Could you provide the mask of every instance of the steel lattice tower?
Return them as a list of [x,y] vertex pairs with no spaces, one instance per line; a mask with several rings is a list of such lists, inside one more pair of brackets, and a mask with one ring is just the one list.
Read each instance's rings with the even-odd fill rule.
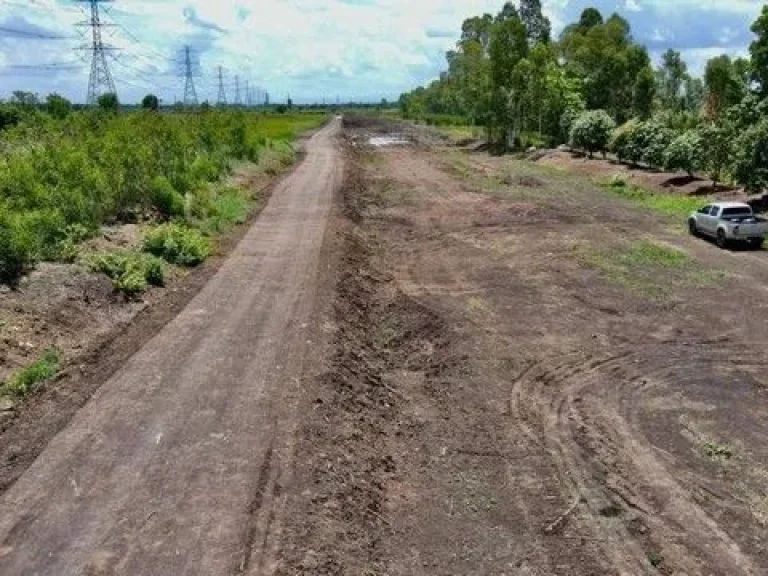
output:
[[223,79],[223,69],[220,65],[218,68],[218,89],[217,106],[226,106],[227,102],[226,94]]
[[185,85],[184,102],[185,106],[197,106],[198,102],[193,75],[193,69],[189,46],[185,46]]
[[236,92],[234,104],[236,106],[242,106],[242,101],[241,96],[239,79],[239,75],[236,75],[235,80],[235,86]]
[[92,62],[88,85],[87,104],[92,105],[96,104],[100,96],[106,93],[116,93],[115,84],[107,63],[106,52],[114,48],[104,44],[102,37],[102,28],[107,25],[101,22],[99,4],[114,1],[112,0],[75,0],[90,5],[90,19],[78,25],[90,27],[92,32],[92,45],[88,48],[92,53]]

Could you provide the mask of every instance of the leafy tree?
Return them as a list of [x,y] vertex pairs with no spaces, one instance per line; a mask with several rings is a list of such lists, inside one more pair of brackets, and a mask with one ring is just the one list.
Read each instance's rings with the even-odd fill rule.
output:
[[579,22],[579,26],[585,29],[589,29],[598,26],[602,25],[604,23],[602,15],[597,9],[593,8],[587,8],[581,14]]
[[495,22],[499,23],[508,20],[519,20],[520,16],[516,7],[513,2],[507,1],[503,6],[501,10],[496,17]]
[[752,126],[741,135],[736,141],[733,168],[733,175],[737,182],[745,187],[747,191],[756,193],[768,188],[768,117],[764,117],[760,122]]
[[683,60],[680,52],[670,49],[665,52],[662,57],[662,64],[659,71],[659,92],[664,106],[672,110],[676,110],[680,108],[681,104],[682,91],[685,81],[688,76],[687,71],[687,65]]
[[97,102],[100,110],[108,112],[116,113],[119,108],[119,101],[116,93],[105,93],[99,97]]
[[532,46],[538,43],[549,43],[551,34],[551,24],[549,20],[542,12],[541,0],[521,0],[520,5],[520,18],[526,27],[529,44]]
[[595,110],[582,113],[574,122],[570,134],[570,141],[572,146],[579,149],[585,150],[589,153],[589,157],[592,158],[595,151],[605,152],[612,133],[616,126],[612,118],[603,110]]
[[699,112],[704,104],[705,89],[703,81],[699,78],[692,77],[688,77],[685,82],[685,94],[684,99],[686,111]]
[[37,94],[26,91],[14,91],[10,102],[26,112],[32,112],[39,106],[40,102]]
[[54,117],[58,119],[64,119],[72,112],[72,105],[69,100],[58,94],[52,93],[47,96],[46,101],[46,107],[48,112]]
[[699,127],[698,131],[701,138],[704,168],[705,168],[716,187],[730,161],[733,150],[733,133],[730,126],[724,123],[706,123]]
[[634,163],[638,161],[642,158],[642,153],[635,151],[633,147],[634,139],[634,135],[640,123],[637,119],[631,119],[614,130],[609,145],[609,150],[615,154],[621,163],[628,160]]
[[[505,146],[516,137],[519,127],[519,107],[522,101],[518,82],[520,75],[515,70],[520,61],[526,57],[528,49],[526,29],[516,13],[513,5],[509,2],[499,15],[492,29],[489,51],[492,88],[492,102],[494,125],[500,129],[499,142]],[[512,10],[506,10],[510,5]]]
[[633,104],[636,79],[642,70],[650,66],[650,59],[645,48],[634,43],[631,37],[629,23],[615,13],[604,23],[600,23],[603,17],[588,19],[589,26],[583,25],[568,27],[563,33],[559,46],[565,68],[568,74],[580,79],[583,84],[583,95],[588,109],[604,109],[619,122],[626,120],[631,114]]
[[764,5],[761,14],[751,27],[751,31],[758,37],[750,45],[752,79],[758,84],[760,94],[764,97],[768,97],[768,5]]
[[153,94],[147,94],[142,101],[142,108],[146,110],[157,111],[159,108],[159,100],[157,96]]
[[646,119],[650,117],[653,111],[653,107],[656,91],[656,85],[653,70],[649,67],[644,67],[638,74],[635,82],[633,96],[633,108],[634,114],[642,119]]
[[22,119],[22,115],[16,106],[4,104],[0,103],[0,131],[10,127],[12,127],[20,123]]
[[693,172],[700,169],[702,165],[702,144],[700,135],[694,131],[690,131],[676,137],[667,148],[664,154],[664,167],[668,170],[683,170],[691,177],[693,177]]
[[708,114],[710,118],[717,119],[729,107],[738,103],[744,95],[744,87],[729,56],[722,55],[709,60],[706,66],[704,80],[706,88],[706,97]]

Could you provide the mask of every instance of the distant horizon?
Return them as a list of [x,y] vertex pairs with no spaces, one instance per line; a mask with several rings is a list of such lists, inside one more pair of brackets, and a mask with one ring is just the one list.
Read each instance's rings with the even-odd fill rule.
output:
[[[400,95],[437,77],[445,67],[445,52],[455,46],[464,19],[485,12],[496,13],[504,2],[485,0],[430,0],[416,4],[402,0],[295,0],[291,1],[239,0],[216,5],[202,0],[156,0],[139,4],[116,0],[103,8],[104,42],[115,49],[107,59],[121,103],[139,102],[149,92],[167,102],[184,96],[184,77],[179,55],[186,44],[192,48],[199,101],[215,102],[218,93],[217,66],[223,66],[228,100],[234,98],[234,77],[271,93],[273,103],[285,102],[288,93],[298,106],[322,101],[322,93],[330,100],[366,103],[397,100]],[[79,49],[90,45],[90,29],[75,26],[84,19],[87,6],[70,0],[5,0],[0,9],[0,99],[8,99],[15,89],[45,95],[56,92],[79,104],[86,101],[91,52]],[[555,36],[585,8],[593,5],[606,15],[616,11],[630,22],[635,39],[647,47],[655,64],[666,49],[680,50],[692,73],[700,76],[707,60],[717,55],[746,56],[751,36],[749,27],[762,6],[761,0],[741,0],[725,3],[708,0],[619,0],[577,1],[543,0],[544,12],[552,21]]]

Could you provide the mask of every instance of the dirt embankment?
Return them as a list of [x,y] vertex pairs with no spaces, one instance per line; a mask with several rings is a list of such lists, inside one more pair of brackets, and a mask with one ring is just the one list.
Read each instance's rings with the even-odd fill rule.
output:
[[369,150],[363,145],[371,129],[362,122],[346,128],[354,143],[345,190],[347,223],[345,257],[337,284],[337,339],[333,365],[306,402],[295,498],[288,496],[293,521],[286,527],[280,574],[421,574],[622,575],[626,574],[757,575],[768,569],[768,490],[764,365],[767,310],[759,298],[768,275],[759,254],[728,254],[674,232],[665,219],[608,195],[585,178],[539,168],[533,163],[422,145]]

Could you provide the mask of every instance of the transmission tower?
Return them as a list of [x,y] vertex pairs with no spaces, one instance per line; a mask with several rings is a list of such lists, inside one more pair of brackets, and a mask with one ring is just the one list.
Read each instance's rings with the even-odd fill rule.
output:
[[226,106],[227,102],[226,94],[224,86],[223,77],[223,69],[220,65],[218,68],[218,83],[219,89],[218,88],[217,106]]
[[249,82],[247,79],[245,82],[245,105],[248,109],[251,105],[251,95]]
[[90,19],[77,25],[90,28],[92,32],[92,45],[81,48],[92,52],[92,61],[88,87],[87,104],[92,106],[96,104],[100,96],[106,93],[116,93],[115,84],[107,63],[106,54],[109,50],[114,50],[114,47],[104,44],[102,37],[102,28],[109,25],[101,21],[99,4],[111,2],[114,0],[75,0],[78,2],[90,4]]
[[234,104],[236,106],[242,106],[242,102],[240,90],[239,75],[236,75],[235,80],[235,91],[236,89]]
[[187,106],[197,106],[198,102],[197,95],[194,83],[193,73],[193,69],[189,46],[185,46],[185,82],[184,105]]

